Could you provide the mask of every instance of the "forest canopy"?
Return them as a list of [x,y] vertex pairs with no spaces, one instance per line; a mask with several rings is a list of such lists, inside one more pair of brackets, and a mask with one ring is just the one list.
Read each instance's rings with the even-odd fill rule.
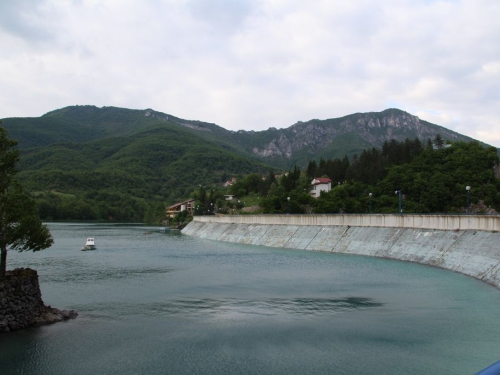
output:
[[[393,140],[385,142],[381,149],[373,148],[364,151],[350,160],[346,157],[342,159],[322,159],[318,162],[310,161],[304,173],[296,168],[270,185],[262,202],[263,213],[358,213],[369,212],[392,213],[399,211],[399,196],[394,192],[401,191],[403,211],[407,213],[462,213],[466,211],[467,199],[466,186],[471,186],[470,199],[472,204],[480,204],[475,212],[482,211],[489,208],[500,212],[500,180],[494,175],[499,162],[495,147],[485,147],[477,142],[460,142],[444,145],[438,138],[438,145],[431,141],[423,145],[418,139],[401,142]],[[318,177],[329,177],[332,181],[332,191],[322,192],[318,200],[310,197],[309,192],[312,179]],[[257,191],[247,179],[242,179],[234,193]]]

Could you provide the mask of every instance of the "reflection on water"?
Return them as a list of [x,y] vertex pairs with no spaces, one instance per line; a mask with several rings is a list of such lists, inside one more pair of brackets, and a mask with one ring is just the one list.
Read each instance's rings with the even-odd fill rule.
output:
[[[65,268],[66,272],[62,272],[59,274],[51,274],[43,277],[43,281],[47,281],[62,282],[66,281],[95,283],[103,280],[122,279],[126,279],[132,276],[137,276],[151,274],[163,274],[174,271],[173,269],[167,268],[147,268],[143,269],[135,268],[93,269],[85,269],[87,270],[77,269],[71,272],[71,268]],[[66,264],[71,265],[71,261]]]
[[179,314],[184,316],[188,315],[209,314],[219,315],[226,313],[256,315],[274,315],[279,316],[290,315],[310,316],[321,315],[332,315],[341,312],[345,312],[358,309],[365,309],[379,307],[383,305],[367,298],[360,298],[350,297],[343,299],[311,298],[304,298],[288,299],[278,298],[263,300],[214,299],[182,300],[169,301],[165,303],[160,303],[148,306],[148,310],[158,313],[158,312],[173,315]]
[[192,318],[219,318],[242,319],[262,316],[291,319],[313,318],[322,316],[327,317],[356,310],[360,310],[380,307],[384,304],[365,298],[350,297],[343,299],[313,298],[307,299],[302,298],[290,299],[277,298],[261,300],[244,300],[231,298],[223,299],[213,299],[209,298],[199,299],[188,299],[170,300],[162,302],[146,303],[97,303],[90,306],[84,306],[84,318],[106,317],[108,319],[127,319],[128,316],[135,315]]
[[[218,374],[467,374],[474,373],[499,359],[497,349],[500,345],[500,291],[459,274],[413,264],[344,255],[257,247],[203,240],[142,225],[50,224],[56,243],[51,249],[35,253],[9,253],[9,267],[31,267],[38,270],[44,301],[59,308],[76,309],[80,314],[76,320],[0,336],[0,370],[2,375],[17,374]],[[95,237],[98,250],[90,252],[79,251],[86,237]]]

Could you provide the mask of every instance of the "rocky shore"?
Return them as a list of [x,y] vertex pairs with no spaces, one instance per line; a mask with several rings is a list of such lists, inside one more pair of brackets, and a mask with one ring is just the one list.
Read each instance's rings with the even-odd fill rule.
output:
[[42,298],[38,279],[38,275],[36,271],[28,268],[21,268],[7,272],[5,280],[0,281],[0,333],[4,333],[22,329],[35,325],[51,324],[53,323],[76,318],[78,314],[73,310],[60,310],[44,304]]

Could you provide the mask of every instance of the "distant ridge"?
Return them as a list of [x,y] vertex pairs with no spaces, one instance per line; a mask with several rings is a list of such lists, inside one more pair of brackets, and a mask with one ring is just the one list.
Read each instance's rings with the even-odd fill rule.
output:
[[254,157],[280,168],[288,168],[296,164],[303,166],[311,159],[342,157],[346,154],[350,156],[367,148],[380,147],[385,140],[395,139],[400,141],[417,138],[424,141],[439,134],[446,140],[468,142],[474,139],[421,119],[404,111],[392,108],[380,112],[358,113],[336,118],[322,120],[314,119],[304,122],[300,122],[283,129],[270,128],[263,131],[230,131],[212,123],[183,119],[151,109],[140,110],[112,107],[99,107],[86,105],[84,106],[72,106],[52,111],[38,118],[4,118],[4,124],[12,138],[18,139],[20,148],[44,146],[64,142],[82,142],[118,136],[129,136],[153,129],[175,124],[208,140],[230,148],[246,156]]
[[186,198],[200,185],[211,187],[219,186],[227,179],[252,172],[266,174],[271,170],[290,169],[296,164],[304,168],[311,159],[351,156],[367,148],[378,147],[390,139],[402,140],[418,138],[423,142],[440,134],[445,140],[469,142],[473,139],[423,120],[406,112],[396,109],[388,109],[381,112],[357,113],[338,118],[322,120],[315,119],[297,123],[285,129],[270,128],[264,131],[230,131],[211,123],[183,119],[151,109],[143,110],[85,105],[61,108],[36,118],[7,118],[2,121],[10,138],[18,140],[23,155],[20,165],[20,177],[29,189],[36,192],[54,191],[76,199],[78,204],[89,201],[102,203],[104,211],[109,203],[114,207],[110,212],[121,212],[120,217],[131,220],[136,218],[128,214],[127,207],[134,207],[131,212],[142,212],[151,204],[170,203]]

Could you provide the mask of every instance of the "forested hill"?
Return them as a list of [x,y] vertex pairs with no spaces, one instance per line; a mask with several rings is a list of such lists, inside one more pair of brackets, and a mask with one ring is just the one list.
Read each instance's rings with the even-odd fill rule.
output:
[[18,177],[28,189],[36,193],[43,219],[116,220],[142,220],[148,211],[162,212],[164,205],[187,198],[197,185],[220,186],[222,182],[234,176],[254,172],[267,173],[272,168],[249,156],[223,140],[211,140],[199,135],[198,131],[175,122],[157,118],[142,111],[84,106],[66,108],[35,119],[6,119],[5,124],[10,138],[19,140],[22,153]]
[[19,147],[24,148],[46,146],[61,142],[82,142],[119,136],[126,137],[149,130],[177,125],[206,140],[246,156],[259,159],[268,164],[285,169],[292,168],[296,164],[304,168],[310,160],[315,160],[348,156],[361,153],[364,149],[382,146],[383,142],[393,139],[399,141],[417,138],[424,142],[440,134],[445,140],[470,142],[471,138],[434,124],[422,120],[406,112],[396,109],[389,109],[381,112],[357,113],[339,118],[299,122],[285,129],[270,128],[264,131],[229,131],[217,125],[200,121],[186,120],[150,109],[142,110],[134,110],[114,107],[72,106],[50,112],[39,118],[12,118],[4,119],[4,125],[9,131],[10,136],[19,141]]
[[423,121],[403,111],[392,109],[377,113],[355,114],[336,119],[300,122],[286,129],[269,129],[265,131],[230,131],[211,123],[183,119],[150,109],[136,110],[112,107],[72,106],[50,112],[38,118],[8,118],[3,120],[3,125],[8,131],[9,138],[18,140],[22,155],[19,177],[30,190],[37,193],[44,219],[90,219],[141,220],[149,210],[161,211],[161,206],[187,198],[197,185],[219,186],[228,178],[254,172],[264,174],[271,170],[292,168],[296,164],[304,168],[311,159],[351,156],[373,146],[379,147],[390,139],[420,138],[423,142],[439,133],[445,140],[469,142],[469,138],[436,125]]
[[149,109],[143,110],[137,110],[113,107],[100,107],[85,105],[83,106],[72,106],[52,111],[38,118],[3,118],[3,125],[9,132],[10,137],[17,140],[21,149],[33,147],[46,146],[63,142],[83,142],[114,137],[125,137],[160,128],[171,128],[174,124],[205,138],[220,140],[231,141],[227,136],[231,132],[214,124],[210,124],[196,121],[185,120]]

